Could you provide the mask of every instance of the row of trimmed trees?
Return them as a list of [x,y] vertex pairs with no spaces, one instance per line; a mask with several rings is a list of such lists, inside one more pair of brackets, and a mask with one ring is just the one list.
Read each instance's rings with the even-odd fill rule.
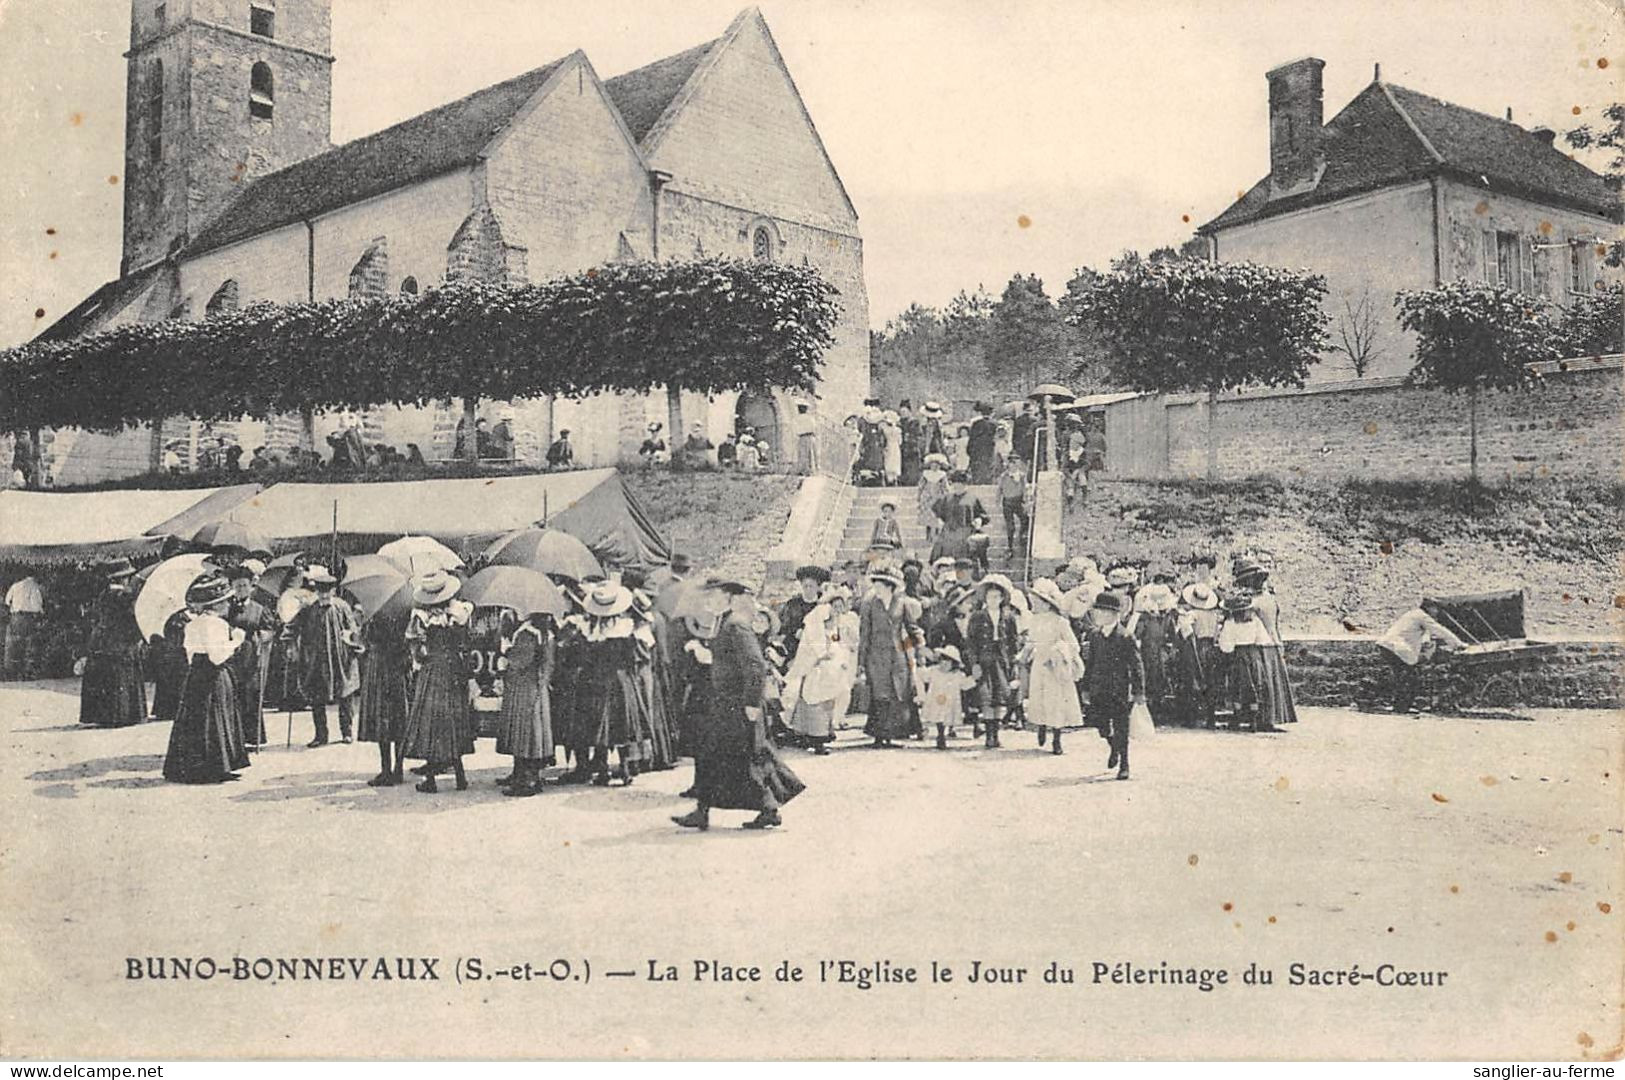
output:
[[[814,389],[841,312],[836,289],[812,269],[752,261],[710,260],[616,264],[542,283],[513,286],[461,281],[407,296],[256,305],[199,319],[126,324],[69,340],[37,340],[0,353],[0,431],[69,427],[111,432],[180,415],[207,421],[314,412],[462,399],[467,412],[479,401],[666,390],[680,402],[681,391],[713,393],[753,388]],[[679,412],[671,435],[681,434]]]

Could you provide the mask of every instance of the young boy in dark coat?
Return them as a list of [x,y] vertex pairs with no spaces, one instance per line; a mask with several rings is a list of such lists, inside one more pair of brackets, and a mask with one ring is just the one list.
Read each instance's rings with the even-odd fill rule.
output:
[[1117,594],[1105,590],[1097,596],[1089,613],[1090,626],[1082,647],[1085,662],[1084,701],[1088,725],[1097,729],[1111,746],[1107,769],[1118,768],[1117,780],[1129,780],[1129,718],[1133,704],[1145,702],[1145,676],[1137,641],[1121,622],[1123,602]]

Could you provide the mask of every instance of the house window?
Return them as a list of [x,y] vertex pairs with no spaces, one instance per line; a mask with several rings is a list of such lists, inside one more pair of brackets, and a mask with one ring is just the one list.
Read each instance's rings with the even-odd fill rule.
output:
[[400,286],[400,291],[402,295],[416,296],[419,292],[419,286],[417,280],[414,276],[408,276],[402,282]]
[[155,163],[161,161],[163,118],[164,86],[164,75],[162,61],[155,61],[149,74],[147,103],[148,145],[149,159]]
[[1592,294],[1595,275],[1592,259],[1592,249],[1589,241],[1579,239],[1569,241],[1569,291],[1576,294]]
[[256,3],[251,8],[250,30],[254,35],[269,38],[275,38],[275,15],[274,10]]
[[273,76],[269,65],[263,62],[253,64],[251,74],[250,113],[255,118],[269,120],[273,119],[274,101],[274,85]]
[[773,240],[770,232],[767,227],[763,226],[755,230],[752,241],[752,254],[754,259],[761,262],[772,262],[774,257]]
[[1521,253],[1517,234],[1499,231],[1496,235],[1496,283],[1507,287],[1516,288],[1519,282],[1520,258]]

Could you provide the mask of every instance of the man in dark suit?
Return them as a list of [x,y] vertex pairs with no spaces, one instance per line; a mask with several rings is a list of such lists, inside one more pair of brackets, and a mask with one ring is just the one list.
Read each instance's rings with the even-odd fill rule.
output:
[[1103,591],[1097,595],[1089,614],[1090,628],[1082,645],[1085,663],[1084,698],[1087,725],[1098,729],[1111,746],[1107,769],[1117,767],[1117,780],[1129,780],[1129,714],[1134,705],[1145,701],[1144,669],[1136,639],[1121,623],[1123,600],[1111,591]]
[[976,404],[977,417],[970,426],[967,445],[972,483],[979,485],[992,484],[997,470],[996,453],[997,427],[991,417],[992,409],[987,403],[980,402]]
[[899,403],[898,411],[900,415],[901,485],[913,487],[919,485],[924,455],[924,422],[914,414],[911,401],[903,398]]

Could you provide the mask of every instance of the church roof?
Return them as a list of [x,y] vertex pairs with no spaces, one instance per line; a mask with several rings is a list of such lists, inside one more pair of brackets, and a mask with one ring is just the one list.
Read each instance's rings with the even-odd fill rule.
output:
[[162,270],[174,268],[171,263],[157,262],[104,284],[38,335],[36,340],[67,340],[78,336],[95,326],[100,317],[118,312],[134,301],[148,285],[154,281]]
[[604,85],[632,135],[641,145],[668,110],[674,100],[712,49],[724,39],[718,38],[607,80]]
[[195,255],[440,174],[471,163],[557,69],[578,54],[573,54],[376,132],[301,161],[253,181],[230,206],[192,241],[185,253]]
[[1539,135],[1516,124],[1389,83],[1372,82],[1324,126],[1321,146],[1326,166],[1313,189],[1273,199],[1270,177],[1266,176],[1217,217],[1197,230],[1206,233],[1372,190],[1436,175],[1451,175],[1486,188],[1617,219],[1620,212],[1620,196],[1597,174]]

